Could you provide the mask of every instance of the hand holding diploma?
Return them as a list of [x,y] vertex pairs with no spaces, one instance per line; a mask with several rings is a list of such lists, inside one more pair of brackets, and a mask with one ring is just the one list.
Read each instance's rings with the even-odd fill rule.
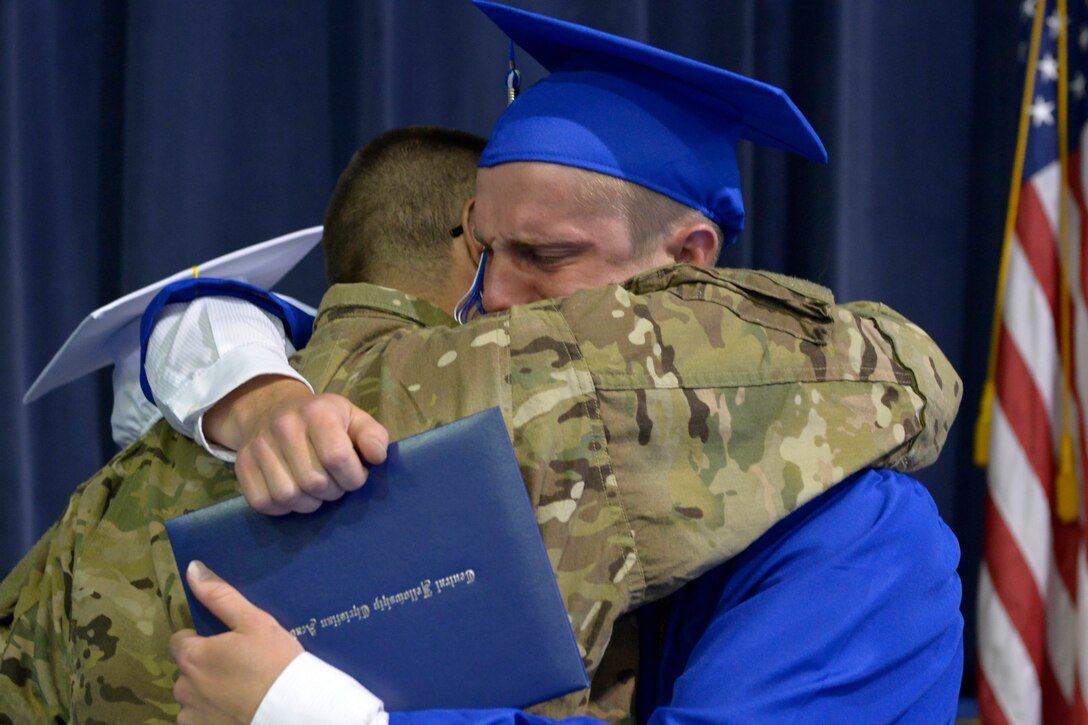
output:
[[303,652],[303,646],[268,613],[254,606],[235,589],[199,562],[192,561],[186,571],[186,577],[194,595],[232,631],[219,635],[203,638],[191,630],[181,630],[170,638],[170,654],[179,667],[179,677],[174,688],[174,696],[182,707],[177,720],[180,725],[191,723],[250,723],[266,693],[289,663]]

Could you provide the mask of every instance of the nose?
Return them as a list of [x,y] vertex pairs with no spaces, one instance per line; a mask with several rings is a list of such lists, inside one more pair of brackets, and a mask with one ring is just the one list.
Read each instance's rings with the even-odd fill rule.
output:
[[525,279],[525,275],[506,259],[506,255],[493,253],[489,259],[485,274],[483,297],[484,308],[489,312],[493,312],[505,310],[516,304],[523,304],[531,300],[529,286],[531,280]]

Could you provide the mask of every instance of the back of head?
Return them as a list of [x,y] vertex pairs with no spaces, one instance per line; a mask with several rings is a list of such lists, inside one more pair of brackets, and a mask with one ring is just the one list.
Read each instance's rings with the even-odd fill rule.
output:
[[326,273],[330,284],[364,282],[415,290],[428,285],[443,286],[450,265],[450,230],[460,223],[461,209],[474,192],[476,166],[486,140],[471,134],[446,128],[421,126],[392,130],[377,137],[356,153],[339,179],[327,209],[324,230]]

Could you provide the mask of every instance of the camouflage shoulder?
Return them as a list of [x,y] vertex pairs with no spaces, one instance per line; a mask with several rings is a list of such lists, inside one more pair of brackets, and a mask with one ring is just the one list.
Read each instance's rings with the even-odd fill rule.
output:
[[882,303],[862,301],[843,306],[857,316],[871,320],[886,338],[903,366],[911,371],[913,378],[912,392],[918,396],[922,405],[922,430],[903,459],[892,466],[898,470],[909,471],[917,470],[933,463],[942,449],[959,409],[963,392],[962,381],[955,369],[938,345],[924,330],[896,311]]
[[337,377],[343,377],[343,369],[348,360],[368,352],[397,333],[434,327],[452,327],[457,324],[443,311],[427,302],[400,291],[368,284],[342,284],[331,287],[323,299],[317,315],[314,334],[308,345],[291,359],[291,363],[319,392],[327,390]]
[[751,279],[761,278],[802,295],[818,300],[826,304],[834,304],[835,300],[833,292],[829,288],[814,282],[800,278],[773,272],[754,270],[724,270],[722,271],[734,273],[738,282],[742,284]]
[[834,378],[894,381],[904,386],[917,412],[918,433],[904,453],[880,462],[898,470],[913,471],[935,462],[958,411],[963,391],[960,377],[934,340],[915,324],[886,305],[872,302],[835,303],[831,291],[815,283],[774,273],[739,269],[701,269],[683,265],[659,268],[632,279],[624,286],[634,294],[665,290],[682,299],[715,302],[746,321],[766,329],[785,332],[822,350],[820,364],[824,379]]

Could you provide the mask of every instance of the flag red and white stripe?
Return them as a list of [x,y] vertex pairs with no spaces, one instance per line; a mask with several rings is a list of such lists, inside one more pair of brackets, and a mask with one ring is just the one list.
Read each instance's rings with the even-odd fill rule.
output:
[[[989,453],[983,561],[978,596],[978,694],[983,723],[1066,723],[1088,725],[1088,568],[1083,510],[1084,420],[1082,401],[1088,401],[1088,272],[1081,263],[1088,236],[1080,221],[1086,217],[1085,168],[1084,58],[1088,47],[1088,27],[1075,15],[1084,9],[1077,1],[1067,17],[1064,1],[1041,0],[1025,4],[1025,15],[1034,20],[1035,38],[1025,53],[1030,92],[1025,92],[1014,207],[1002,265],[1000,304],[991,368],[994,394],[989,422]],[[1079,517],[1058,516],[1058,477],[1062,434],[1070,435]],[[1060,151],[1062,114],[1058,102],[1062,88],[1068,88],[1068,151]],[[1060,222],[1064,212],[1068,242],[1063,246]],[[1062,325],[1068,333],[1067,351],[1063,356]],[[1068,283],[1068,295],[1062,294],[1063,272]],[[1070,371],[1070,386],[1063,380],[1065,365]],[[1060,34],[1067,27],[1068,51]],[[1063,181],[1062,156],[1067,158]]]

